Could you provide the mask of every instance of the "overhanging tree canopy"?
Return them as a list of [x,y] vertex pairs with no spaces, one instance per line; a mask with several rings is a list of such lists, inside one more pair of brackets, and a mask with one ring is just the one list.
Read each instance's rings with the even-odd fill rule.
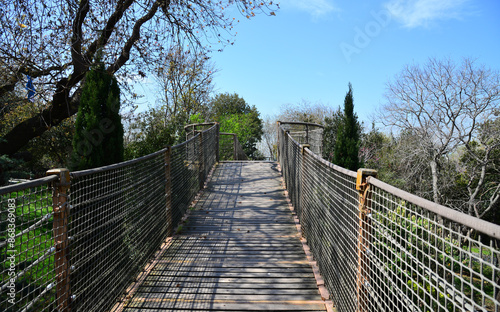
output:
[[[258,11],[272,14],[275,7],[272,2],[255,2],[243,0],[208,1],[200,0],[182,0],[178,1],[164,0],[82,0],[78,1],[72,0],[6,0],[1,3],[0,27],[0,60],[3,70],[0,88],[0,97],[26,82],[26,75],[32,76],[35,83],[36,97],[41,97],[46,104],[39,112],[17,124],[5,135],[0,143],[0,153],[12,155],[33,138],[77,112],[81,94],[83,78],[94,62],[97,52],[101,50],[107,71],[122,81],[146,74],[142,70],[162,59],[172,45],[183,45],[187,42],[194,48],[200,48],[205,51],[213,49],[212,45],[219,47],[230,42],[226,38],[239,18],[252,18]],[[240,14],[230,8],[236,8]]]

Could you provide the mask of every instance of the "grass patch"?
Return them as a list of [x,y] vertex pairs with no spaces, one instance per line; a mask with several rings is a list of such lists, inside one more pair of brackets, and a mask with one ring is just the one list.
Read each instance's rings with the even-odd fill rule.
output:
[[[3,292],[0,296],[1,302],[6,304],[5,311],[15,311],[20,310],[40,295],[55,280],[54,265],[54,254],[48,252],[54,245],[52,234],[53,217],[51,216],[52,210],[52,191],[46,185],[2,195],[0,199],[0,223],[1,261],[0,265],[2,285],[12,278],[16,276],[15,285],[15,296],[14,303],[8,301],[7,292]],[[53,289],[37,300],[32,311],[38,311],[51,305],[55,297]],[[15,224],[15,241],[9,241],[9,230]],[[15,205],[14,217],[12,218],[12,204]],[[14,255],[14,261],[9,257]]]

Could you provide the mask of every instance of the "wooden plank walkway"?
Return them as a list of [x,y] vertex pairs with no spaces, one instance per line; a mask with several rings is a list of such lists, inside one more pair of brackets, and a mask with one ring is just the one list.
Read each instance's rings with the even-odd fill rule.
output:
[[218,165],[206,189],[200,197],[182,229],[181,233],[173,238],[170,246],[162,254],[128,303],[124,311],[269,311],[326,311],[324,302],[321,298],[313,272],[304,252],[293,218],[285,197],[276,163],[268,162],[226,162]]

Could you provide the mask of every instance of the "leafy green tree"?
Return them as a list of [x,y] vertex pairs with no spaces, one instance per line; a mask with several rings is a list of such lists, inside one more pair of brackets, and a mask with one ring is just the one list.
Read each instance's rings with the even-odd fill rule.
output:
[[205,120],[201,114],[199,113],[192,115],[190,117],[189,123],[191,124],[204,123],[205,121]]
[[360,162],[358,157],[360,144],[360,139],[361,127],[357,119],[357,116],[354,112],[353,96],[351,83],[348,84],[349,89],[345,97],[343,122],[338,125],[337,136],[334,153],[333,162],[342,167],[352,170],[357,170],[360,166]]
[[123,127],[119,113],[120,107],[120,90],[118,86],[117,81],[114,77],[105,71],[103,65],[99,65],[87,73],[82,92],[80,106],[75,125],[75,134],[73,140],[73,147],[72,164],[73,170],[80,170],[102,166],[123,161],[124,148],[123,147]]
[[258,115],[252,114],[233,114],[231,115],[223,116],[219,119],[221,132],[234,133],[236,134],[245,154],[251,159],[260,159],[263,157],[262,153],[258,151],[256,144],[261,140],[263,132],[262,123]]
[[255,106],[248,105],[244,99],[240,97],[235,93],[233,94],[226,93],[216,95],[212,103],[211,110],[211,115],[214,120],[220,123],[221,127],[221,132],[235,133],[245,153],[250,159],[261,158],[263,153],[258,153],[257,144],[261,139],[263,134],[263,124],[260,115]]
[[176,132],[177,124],[172,122],[169,123],[165,122],[164,116],[164,112],[162,109],[152,108],[149,110],[141,113],[130,123],[125,141],[125,158],[127,160],[136,158],[158,151],[158,150],[183,139],[176,136]]
[[215,120],[221,119],[221,117],[228,116],[236,114],[247,114],[257,111],[255,107],[247,104],[245,100],[235,93],[232,94],[226,93],[222,94],[217,94],[211,103],[210,113],[210,117]]

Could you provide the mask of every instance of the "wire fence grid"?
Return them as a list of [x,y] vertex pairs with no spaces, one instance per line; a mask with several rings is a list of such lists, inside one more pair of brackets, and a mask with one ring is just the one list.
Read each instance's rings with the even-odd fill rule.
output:
[[317,124],[313,123],[299,122],[286,122],[278,121],[278,125],[288,132],[293,139],[297,142],[302,145],[307,144],[310,150],[317,155],[322,155],[323,147],[323,138],[324,126]]
[[500,239],[500,226],[481,220],[433,203],[388,185],[374,177],[364,176],[373,174],[368,170],[355,172],[344,169],[326,161],[298,142],[286,127],[278,126],[279,159],[288,193],[299,218],[305,236],[338,311],[500,311],[500,268],[499,264],[500,252],[497,244]]
[[248,160],[248,159],[238,139],[236,134],[230,133],[220,133],[220,160],[224,161],[239,160]]
[[172,232],[200,189],[218,157],[218,124],[198,133],[183,143],[134,160],[99,168],[75,172],[56,170],[47,173],[59,174],[28,182],[0,188],[0,236],[1,278],[0,311],[110,311],[117,301],[122,299],[126,289]]

